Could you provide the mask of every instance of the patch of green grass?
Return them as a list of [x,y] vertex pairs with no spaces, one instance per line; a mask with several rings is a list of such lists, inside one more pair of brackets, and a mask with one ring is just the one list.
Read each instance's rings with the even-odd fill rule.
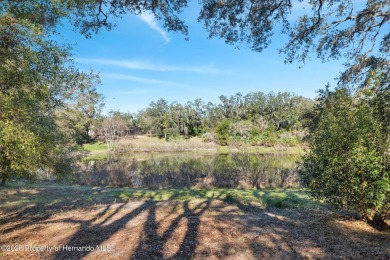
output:
[[235,202],[235,198],[234,195],[233,195],[229,193],[228,192],[224,198],[224,201],[228,203],[233,204]]
[[18,191],[15,195],[4,198],[4,203],[0,208],[5,207],[23,206],[33,204],[48,204],[75,201],[80,200],[85,202],[104,203],[110,203],[118,201],[141,200],[152,199],[156,201],[177,200],[182,201],[198,199],[212,199],[224,201],[233,204],[237,203],[250,204],[254,203],[262,208],[316,208],[322,205],[319,202],[313,201],[303,189],[269,189],[265,190],[245,189],[197,189],[199,188],[184,189],[164,189],[154,190],[138,188],[122,188],[100,187],[69,185],[46,183],[39,184],[11,183],[8,187],[0,188],[0,191]]
[[100,160],[104,160],[108,158],[109,158],[109,154],[107,153],[101,153],[97,154],[93,154],[86,157],[81,160],[85,161],[89,161]]
[[317,207],[323,204],[310,198],[309,194],[303,189],[278,189],[274,190],[267,190],[262,192],[264,193],[255,196],[257,197],[262,196],[266,207],[285,208],[310,208]]
[[107,145],[103,143],[99,142],[91,144],[84,144],[83,146],[84,150],[92,152],[93,151],[99,151],[108,150]]
[[176,200],[209,199],[221,200],[233,204],[237,201],[248,204],[253,202],[265,208],[315,208],[320,206],[321,204],[311,199],[307,193],[302,189],[275,189],[265,190],[243,189],[163,189],[157,190],[139,189],[126,188],[122,189],[117,189],[115,192],[121,200],[128,200],[151,199],[158,201],[171,200]]
[[280,208],[291,208],[303,206],[302,203],[301,199],[296,196],[296,194],[288,193],[279,193],[281,194],[270,195],[265,197],[265,203],[267,207]]

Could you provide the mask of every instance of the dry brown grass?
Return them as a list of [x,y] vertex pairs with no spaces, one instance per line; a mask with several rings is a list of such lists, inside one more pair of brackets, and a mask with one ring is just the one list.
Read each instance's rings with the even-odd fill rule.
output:
[[[186,139],[180,138],[176,140],[171,140],[167,141],[162,138],[154,137],[143,135],[137,135],[137,136],[121,138],[118,142],[116,152],[180,152],[191,151],[220,152],[225,153],[232,152],[236,152],[244,150],[248,152],[268,154],[304,154],[304,147],[302,146],[291,147],[279,145],[273,147],[244,145],[234,146],[235,145],[227,146],[221,146],[213,142],[204,142],[202,138],[198,137],[193,137]],[[100,143],[96,144],[85,145],[85,148],[93,154],[99,154],[108,152],[107,148],[104,143]]]
[[[83,201],[77,200],[76,196],[59,203],[3,204],[0,209],[0,245],[52,246],[54,251],[33,252],[26,250],[12,252],[3,250],[0,254],[1,259],[188,259],[299,259],[304,258],[313,259],[317,258],[376,259],[388,259],[390,255],[390,231],[377,231],[363,222],[346,216],[333,214],[326,210],[302,209],[271,209],[263,210],[254,206],[237,203],[229,204],[217,198],[202,200],[180,201],[161,201],[147,200],[118,203]],[[0,202],[22,200],[29,196],[66,196],[66,194],[51,189],[27,189],[15,191],[8,189],[2,191]],[[90,246],[95,248],[95,252],[62,250],[55,252],[54,247],[60,245],[77,247]],[[109,251],[102,252],[96,251],[96,246],[105,246]]]
[[145,152],[153,151],[154,152],[169,152],[188,151],[201,150],[212,151],[216,150],[218,146],[214,143],[209,143],[203,142],[201,138],[197,137],[193,137],[188,139],[183,139],[167,141],[163,139],[156,137],[152,137],[140,135],[133,138],[125,138],[120,141],[120,145],[121,149],[126,150]]

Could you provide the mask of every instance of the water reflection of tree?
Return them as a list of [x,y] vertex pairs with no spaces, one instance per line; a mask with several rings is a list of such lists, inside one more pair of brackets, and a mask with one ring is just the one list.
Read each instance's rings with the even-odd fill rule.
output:
[[140,187],[156,189],[163,188],[179,188],[202,187],[231,188],[245,188],[294,187],[298,186],[298,179],[295,169],[294,160],[290,157],[260,156],[256,154],[240,153],[233,154],[221,154],[210,157],[196,158],[178,158],[172,156],[139,161],[134,158],[118,157],[112,157],[103,161],[95,161],[93,167],[85,167],[82,180],[87,184],[102,185]]

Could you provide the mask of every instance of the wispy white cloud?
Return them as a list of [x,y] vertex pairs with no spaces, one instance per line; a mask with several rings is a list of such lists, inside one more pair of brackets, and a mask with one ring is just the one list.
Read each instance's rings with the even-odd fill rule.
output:
[[160,85],[170,86],[179,87],[186,86],[183,84],[179,83],[170,81],[160,80],[148,78],[134,76],[125,74],[113,73],[101,73],[100,76],[102,77],[114,79],[130,81],[141,83],[153,84]]
[[76,61],[80,63],[95,64],[100,64],[104,65],[115,66],[124,68],[140,70],[163,71],[180,71],[198,73],[212,74],[221,73],[221,71],[213,66],[208,65],[190,66],[174,66],[155,64],[147,61],[135,60],[117,60],[111,59],[89,58],[76,58]]
[[145,12],[140,15],[141,20],[145,22],[150,28],[156,31],[163,37],[167,44],[168,43],[170,42],[170,39],[167,33],[159,26],[155,17],[152,13],[147,13]]
[[124,91],[116,91],[115,94],[124,95],[141,95],[153,93],[156,90],[148,89],[141,89],[137,88],[135,89]]

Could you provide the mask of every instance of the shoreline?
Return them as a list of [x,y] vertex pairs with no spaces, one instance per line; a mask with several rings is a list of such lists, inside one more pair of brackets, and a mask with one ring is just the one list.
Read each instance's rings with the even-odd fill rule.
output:
[[112,152],[109,151],[106,144],[102,142],[98,142],[91,144],[84,144],[82,149],[88,153],[87,157],[112,154],[123,154],[136,152],[145,153],[178,153],[182,152],[187,153],[220,153],[218,154],[242,152],[257,154],[278,154],[299,155],[303,155],[306,149],[308,148],[303,145],[295,146],[283,146],[279,145],[275,146],[253,146],[249,145],[237,146],[223,146],[213,143],[204,143],[200,138],[196,137],[186,140],[167,141],[153,137],[139,136],[133,139],[123,139],[119,141],[117,145],[118,147],[116,151]]

